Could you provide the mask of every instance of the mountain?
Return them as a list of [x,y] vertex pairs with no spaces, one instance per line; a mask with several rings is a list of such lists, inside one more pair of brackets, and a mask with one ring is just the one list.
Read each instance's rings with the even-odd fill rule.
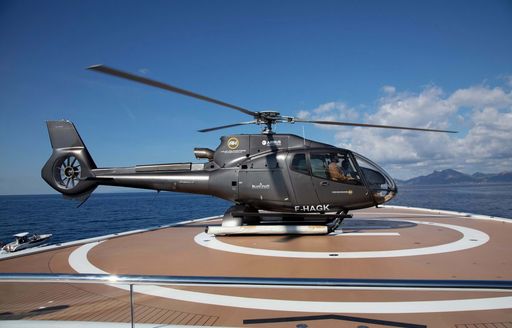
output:
[[410,184],[415,185],[422,184],[420,185],[429,184],[441,184],[464,183],[469,183],[476,182],[476,179],[466,174],[457,171],[452,169],[447,169],[440,171],[435,171],[429,175],[416,177],[405,181],[405,184]]
[[485,180],[495,175],[496,174],[490,174],[478,172],[476,172],[471,176],[479,180]]
[[398,184],[405,185],[431,185],[452,184],[475,183],[499,183],[512,182],[512,171],[491,174],[478,172],[470,175],[451,169],[447,169],[440,171],[435,171],[428,175],[416,177],[408,180],[399,180]]
[[512,182],[512,171],[507,171],[509,172],[503,172],[496,174],[491,177],[489,177],[487,181],[490,182]]

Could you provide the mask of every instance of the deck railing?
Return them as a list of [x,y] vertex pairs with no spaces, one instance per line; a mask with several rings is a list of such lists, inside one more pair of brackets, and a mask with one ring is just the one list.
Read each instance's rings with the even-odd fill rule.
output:
[[0,283],[42,283],[109,284],[129,286],[130,302],[131,326],[135,326],[134,309],[134,285],[210,286],[235,287],[244,287],[275,288],[279,287],[298,288],[310,287],[340,289],[363,288],[412,289],[422,288],[432,290],[444,290],[448,289],[459,290],[503,291],[512,290],[512,280],[429,280],[407,279],[340,279],[318,278],[270,278],[248,277],[186,276],[127,275],[87,274],[57,274],[35,273],[0,273]]
[[397,279],[366,279],[300,278],[278,278],[244,277],[206,276],[171,276],[149,275],[125,275],[91,274],[21,273],[0,273],[0,282],[27,282],[48,283],[52,282],[63,283],[91,283],[95,284],[102,283],[126,285],[185,285],[208,286],[217,285],[238,287],[243,286],[258,286],[279,287],[277,286],[310,287],[355,288],[355,287],[382,288],[427,288],[480,289],[484,290],[489,289],[512,290],[512,280],[459,280],[455,279],[443,280]]

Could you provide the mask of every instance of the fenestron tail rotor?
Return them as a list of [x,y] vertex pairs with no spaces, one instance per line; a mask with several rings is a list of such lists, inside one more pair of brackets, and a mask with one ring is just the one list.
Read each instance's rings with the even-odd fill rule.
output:
[[247,122],[243,122],[198,130],[201,132],[208,132],[222,129],[251,124],[265,125],[262,133],[267,134],[272,133],[272,128],[274,124],[281,123],[308,123],[326,125],[365,127],[394,129],[430,132],[457,133],[457,131],[423,128],[384,125],[346,122],[317,120],[307,120],[286,116],[282,116],[279,112],[271,111],[254,111],[190,91],[144,77],[122,71],[103,65],[92,65],[88,69],[141,83],[208,102],[239,111],[245,114],[252,116],[255,120]]
[[56,168],[57,172],[56,176],[56,180],[62,188],[67,189],[71,189],[75,187],[80,181],[81,175],[81,164],[79,160],[74,156],[69,156],[64,158],[60,164],[57,164]]

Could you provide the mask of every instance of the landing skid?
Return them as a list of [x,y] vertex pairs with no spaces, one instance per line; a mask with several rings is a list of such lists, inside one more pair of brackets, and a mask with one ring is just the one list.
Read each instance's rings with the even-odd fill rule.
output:
[[249,211],[244,207],[234,206],[227,210],[222,220],[222,226],[214,226],[206,228],[206,232],[216,235],[221,235],[262,234],[266,235],[273,234],[291,234],[296,235],[327,234],[332,232],[338,228],[345,218],[350,218],[353,216],[343,212],[324,214],[314,213],[265,212]]

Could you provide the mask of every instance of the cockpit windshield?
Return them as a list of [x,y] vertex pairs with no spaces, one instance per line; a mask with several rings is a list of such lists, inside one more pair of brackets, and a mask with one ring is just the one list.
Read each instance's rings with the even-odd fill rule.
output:
[[396,195],[397,189],[396,185],[393,179],[379,166],[363,156],[357,153],[353,153],[361,170],[361,172],[364,176],[365,180],[372,192],[375,200],[378,204],[382,204],[392,199]]
[[[308,163],[307,153],[298,153],[294,154],[289,165],[292,171],[324,180],[329,180],[335,182],[332,186],[343,184],[365,186],[371,193],[373,200],[378,204],[382,204],[390,200],[396,195],[397,189],[395,182],[383,169],[370,160],[359,154],[339,148],[336,152],[328,150],[312,151],[309,154],[309,166]],[[323,182],[325,186],[329,185],[328,182]]]
[[311,153],[310,157],[311,161],[311,167],[313,176],[338,182],[352,184],[361,184],[359,175],[358,175],[354,165],[348,153],[343,153],[339,152],[335,153]]

